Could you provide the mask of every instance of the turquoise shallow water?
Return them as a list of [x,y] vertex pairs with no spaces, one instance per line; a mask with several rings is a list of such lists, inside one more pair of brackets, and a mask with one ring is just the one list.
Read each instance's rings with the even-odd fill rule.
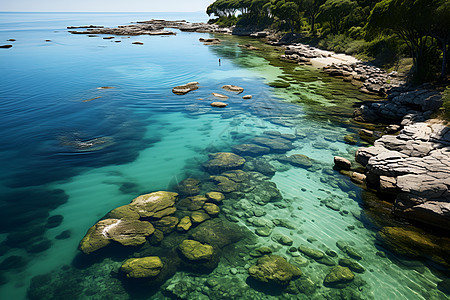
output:
[[[210,34],[178,32],[175,37],[143,36],[119,39],[122,43],[66,33],[65,26],[90,24],[113,25],[154,18],[205,20],[205,15],[111,14],[26,14],[0,13],[0,40],[16,39],[11,49],[1,49],[0,110],[3,122],[0,126],[0,154],[3,170],[0,174],[1,201],[0,206],[1,276],[0,299],[25,299],[33,276],[50,273],[54,284],[42,279],[43,294],[34,294],[34,299],[55,299],[63,296],[75,299],[150,298],[175,297],[190,299],[242,298],[345,299],[351,296],[355,299],[447,299],[447,295],[437,287],[446,278],[443,272],[430,268],[422,262],[408,260],[390,253],[376,242],[376,228],[363,211],[361,190],[331,168],[334,155],[351,157],[357,147],[344,144],[343,136],[357,132],[355,127],[341,122],[350,117],[352,102],[368,99],[351,86],[337,81],[309,68],[298,67],[294,72],[297,80],[289,79],[292,85],[288,90],[272,88],[267,84],[288,74],[258,54],[236,47],[249,40],[224,36],[222,46],[206,47],[197,40]],[[159,289],[137,294],[114,275],[129,252],[84,265],[80,263],[77,245],[88,229],[108,212],[142,194],[160,190],[171,190],[186,177],[208,178],[201,166],[212,152],[231,151],[232,146],[246,142],[266,131],[294,134],[293,148],[286,155],[303,154],[315,161],[312,169],[290,166],[274,152],[264,157],[277,171],[270,181],[277,185],[283,200],[257,205],[250,192],[224,201],[220,218],[231,220],[246,232],[251,242],[225,251],[217,268],[209,274],[198,275],[187,271],[179,271]],[[366,271],[356,275],[360,284],[350,292],[323,287],[322,282],[330,267],[310,259],[300,267],[315,287],[313,294],[283,294],[265,290],[248,282],[248,266],[254,263],[249,253],[258,246],[270,246],[276,254],[292,259],[296,256],[289,252],[288,247],[273,240],[280,234],[288,236],[296,246],[304,244],[315,249],[332,250],[343,256],[335,242],[346,241],[364,257],[359,261]],[[191,81],[200,81],[200,89],[183,96],[172,94],[171,87]],[[218,110],[209,105],[214,99],[212,91],[230,96],[228,108]],[[245,87],[245,94],[254,95],[250,101],[220,88],[226,83]],[[222,291],[220,298],[209,282],[212,278],[222,282],[229,295]],[[271,236],[263,237],[253,234],[262,224],[272,229]],[[62,216],[63,220],[55,226],[48,225],[51,216]],[[325,205],[330,198],[340,207],[334,210]],[[132,45],[133,40],[144,42],[142,46]],[[97,144],[93,147],[82,147],[88,142]],[[107,85],[114,89],[97,89]],[[388,256],[376,255],[384,250]]]

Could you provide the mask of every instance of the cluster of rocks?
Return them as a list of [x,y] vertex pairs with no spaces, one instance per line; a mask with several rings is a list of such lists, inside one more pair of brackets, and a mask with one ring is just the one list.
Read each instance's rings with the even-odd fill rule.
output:
[[355,120],[364,122],[402,123],[402,125],[407,125],[413,122],[422,122],[428,120],[435,111],[442,105],[443,101],[441,91],[427,84],[416,87],[404,87],[392,88],[389,92],[388,99],[370,103],[365,103],[359,108],[355,110],[354,115]]
[[306,45],[300,44],[291,45],[287,46],[285,50],[285,54],[280,56],[280,59],[296,63],[310,63],[311,59],[315,58],[319,58],[328,57],[322,50]]
[[231,28],[222,28],[217,25],[213,24],[201,23],[203,22],[197,23],[191,23],[184,20],[173,21],[161,20],[153,20],[155,19],[147,21],[140,21],[136,23],[141,24],[146,24],[156,26],[162,28],[173,28],[178,29],[181,31],[190,32],[213,33],[218,33],[231,34],[232,30]]
[[338,64],[333,64],[323,67],[323,71],[331,76],[338,76],[343,77],[343,80],[351,83],[356,86],[361,86],[360,91],[364,93],[384,96],[392,89],[405,84],[404,78],[399,77],[398,73],[394,71],[389,73],[384,70],[368,64],[359,62],[348,64],[344,63]]
[[[174,87],[172,90],[173,93],[179,95],[184,95],[199,88],[199,82],[189,82],[189,83],[182,85]],[[240,94],[244,91],[244,88],[234,85],[225,85],[221,88],[229,92]],[[228,103],[223,102],[219,101],[215,101],[209,104],[214,107],[223,108],[228,106]],[[229,97],[225,95],[218,93],[213,92],[212,95],[213,97],[218,98],[224,101],[225,100],[229,99]],[[204,41],[206,45],[207,44],[216,44],[215,40],[221,41],[217,39],[200,39],[200,41]],[[192,112],[197,112],[198,110],[197,106],[188,106],[188,110]],[[250,95],[246,95],[241,98],[246,99],[250,99],[253,97]],[[203,98],[200,99],[203,100]]]
[[[119,35],[126,36],[149,35],[175,35],[176,33],[172,31],[164,30],[165,27],[157,25],[151,24],[132,24],[130,25],[120,25],[116,28],[94,27],[95,28],[89,27],[84,31],[79,31],[69,30],[70,33],[75,34],[86,34],[91,35],[100,34]],[[84,27],[77,27],[80,28],[86,28]]]
[[385,135],[376,141],[373,147],[357,149],[356,160],[366,168],[366,181],[368,185],[378,188],[381,193],[395,195],[396,197],[393,210],[396,215],[446,229],[450,227],[450,195],[449,191],[450,183],[450,129],[446,125],[427,123],[414,123],[403,128],[398,135]]

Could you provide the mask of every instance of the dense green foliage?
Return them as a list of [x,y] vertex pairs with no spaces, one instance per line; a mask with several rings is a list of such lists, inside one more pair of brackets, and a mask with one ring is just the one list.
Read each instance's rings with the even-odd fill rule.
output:
[[392,66],[404,57],[411,57],[413,64],[412,69],[415,79],[424,80],[433,79],[439,72],[442,78],[446,78],[449,61],[450,27],[450,0],[444,0],[217,0],[207,8],[207,14],[219,17],[210,21],[223,26],[271,27],[273,29],[294,33],[301,33],[305,40],[335,51],[358,55],[374,59],[385,65]]

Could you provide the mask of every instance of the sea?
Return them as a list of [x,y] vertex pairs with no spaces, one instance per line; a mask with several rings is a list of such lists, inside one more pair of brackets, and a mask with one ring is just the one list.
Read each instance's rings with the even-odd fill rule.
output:
[[[350,181],[348,177],[333,169],[333,156],[342,156],[352,160],[357,147],[369,146],[359,135],[360,125],[351,121],[353,109],[363,101],[374,101],[378,97],[361,94],[356,86],[328,76],[312,66],[295,65],[278,60],[283,48],[269,46],[256,39],[216,34],[185,32],[170,28],[176,36],[117,36],[113,39],[70,34],[66,26],[95,25],[114,26],[152,19],[181,20],[206,23],[208,16],[204,13],[40,13],[0,12],[0,45],[11,44],[10,49],[0,49],[0,272],[0,299],[354,299],[450,299],[448,269],[429,260],[412,259],[392,251],[380,238],[379,231],[386,226],[406,226],[404,222],[391,219],[389,203]],[[89,229],[110,211],[131,201],[140,195],[158,191],[178,191],[185,180],[194,178],[200,187],[200,193],[217,190],[218,174],[210,174],[203,166],[215,152],[236,152],[235,145],[250,144],[260,137],[285,142],[291,146],[286,152],[270,151],[258,156],[244,156],[246,182],[232,181],[232,192],[221,189],[225,195],[219,215],[205,222],[203,229],[213,228],[220,221],[225,246],[219,249],[215,267],[174,263],[171,274],[157,284],[131,281],[123,276],[120,267],[127,258],[154,255],[181,255],[176,250],[181,241],[192,237],[189,232],[168,232],[160,244],[147,243],[136,247],[115,245],[112,250],[90,255],[82,254],[77,246]],[[258,264],[258,252],[261,247],[299,267],[303,274],[287,287],[254,282],[247,269]],[[359,264],[352,281],[335,286],[324,285],[324,280],[342,258]],[[184,95],[173,94],[172,88],[189,82],[199,82],[199,88]],[[315,259],[298,250],[299,246],[325,254],[325,259]],[[245,88],[242,95],[222,89],[226,84]],[[221,38],[220,45],[204,45],[199,38]],[[226,108],[211,107],[214,101],[227,102]],[[217,98],[211,93],[224,94],[229,99]],[[292,155],[302,162],[292,162]]]

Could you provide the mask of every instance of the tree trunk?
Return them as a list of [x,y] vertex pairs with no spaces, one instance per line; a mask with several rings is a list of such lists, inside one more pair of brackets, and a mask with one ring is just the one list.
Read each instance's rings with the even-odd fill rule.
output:
[[446,75],[447,56],[447,41],[442,40],[443,48],[443,57],[441,71],[441,79],[445,79]]

